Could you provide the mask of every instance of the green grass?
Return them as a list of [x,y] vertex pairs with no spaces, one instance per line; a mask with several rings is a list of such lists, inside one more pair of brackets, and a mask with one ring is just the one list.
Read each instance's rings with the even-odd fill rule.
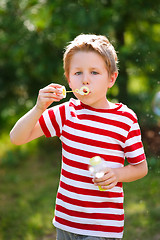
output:
[[[52,224],[52,220],[54,213],[55,198],[59,180],[59,176],[61,153],[58,149],[60,149],[59,143],[49,143],[47,152],[41,148],[46,148],[48,141],[46,141],[39,144],[40,153],[37,151],[36,144],[31,144],[24,147],[20,147],[9,150],[4,154],[0,156],[0,240],[55,240],[55,229]],[[144,178],[132,183],[124,183],[125,199],[125,229],[124,240],[160,240],[160,172],[159,163],[151,159],[151,164],[149,174]]]
[[125,229],[124,240],[160,240],[160,170],[151,169],[146,177],[137,181],[130,183],[124,183],[125,199]]
[[[36,155],[36,151],[29,157],[23,149],[22,153],[18,150],[13,151],[13,155],[12,158],[10,150],[3,158],[1,156],[0,175],[0,240],[7,240],[46,240],[55,239],[55,230],[52,224],[52,220],[54,213],[54,208],[59,176],[60,162],[60,151],[52,151],[52,154],[48,155],[49,154],[42,152]],[[32,145],[28,145],[29,149]]]

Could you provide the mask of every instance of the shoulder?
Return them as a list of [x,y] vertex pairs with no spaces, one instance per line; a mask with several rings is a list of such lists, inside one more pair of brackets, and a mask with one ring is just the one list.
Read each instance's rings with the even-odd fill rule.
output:
[[124,116],[129,119],[133,121],[133,122],[137,122],[137,116],[135,112],[126,105],[125,104],[121,104],[121,106],[118,111],[120,115],[121,114],[123,116]]

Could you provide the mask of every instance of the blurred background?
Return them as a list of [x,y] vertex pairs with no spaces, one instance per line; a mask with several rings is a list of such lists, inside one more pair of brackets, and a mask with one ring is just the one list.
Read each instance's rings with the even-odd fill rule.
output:
[[[13,146],[10,142],[9,133],[15,122],[35,104],[39,89],[53,82],[62,84],[69,88],[63,74],[63,57],[64,47],[80,33],[92,33],[106,35],[117,50],[119,59],[119,74],[116,84],[109,92],[109,99],[115,102],[121,102],[126,104],[136,112],[141,127],[143,142],[149,166],[149,174],[144,179],[131,183],[124,184],[125,196],[125,207],[126,215],[124,240],[160,240],[160,192],[159,188],[160,182],[160,73],[160,1],[138,0],[80,0],[76,1],[70,0],[0,0],[0,240],[46,240],[55,239],[55,229],[52,225],[51,221],[54,214],[54,204],[58,185],[61,160],[61,145],[58,138],[48,139],[42,138],[22,146]],[[73,95],[67,94],[67,100]]]

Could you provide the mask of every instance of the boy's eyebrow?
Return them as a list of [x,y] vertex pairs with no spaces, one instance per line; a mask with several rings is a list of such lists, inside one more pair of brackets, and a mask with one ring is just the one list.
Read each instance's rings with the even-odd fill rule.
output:
[[77,70],[81,69],[81,67],[71,67],[71,70]]
[[74,69],[81,69],[81,67],[74,67]]
[[92,70],[101,71],[101,69],[100,69],[96,66],[97,67],[91,67],[90,70],[91,70],[94,71]]
[[89,69],[98,69],[98,67],[92,67]]
[[[94,69],[99,69],[97,66],[96,67],[92,67],[88,68],[93,70]],[[78,69],[78,70],[83,68],[81,67],[73,67],[73,69]]]

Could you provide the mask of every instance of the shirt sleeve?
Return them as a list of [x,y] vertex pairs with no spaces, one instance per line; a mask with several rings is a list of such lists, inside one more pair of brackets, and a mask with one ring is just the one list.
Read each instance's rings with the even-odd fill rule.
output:
[[133,165],[134,165],[138,164],[146,159],[146,156],[145,156],[143,144],[141,138],[141,133],[139,125],[137,121],[133,123],[128,134],[125,144],[124,152],[128,162]]
[[41,116],[39,120],[39,123],[46,137],[52,137],[56,136],[60,137],[62,132],[62,130],[65,120],[65,104],[61,104],[61,105],[56,106],[46,110],[44,112]]

